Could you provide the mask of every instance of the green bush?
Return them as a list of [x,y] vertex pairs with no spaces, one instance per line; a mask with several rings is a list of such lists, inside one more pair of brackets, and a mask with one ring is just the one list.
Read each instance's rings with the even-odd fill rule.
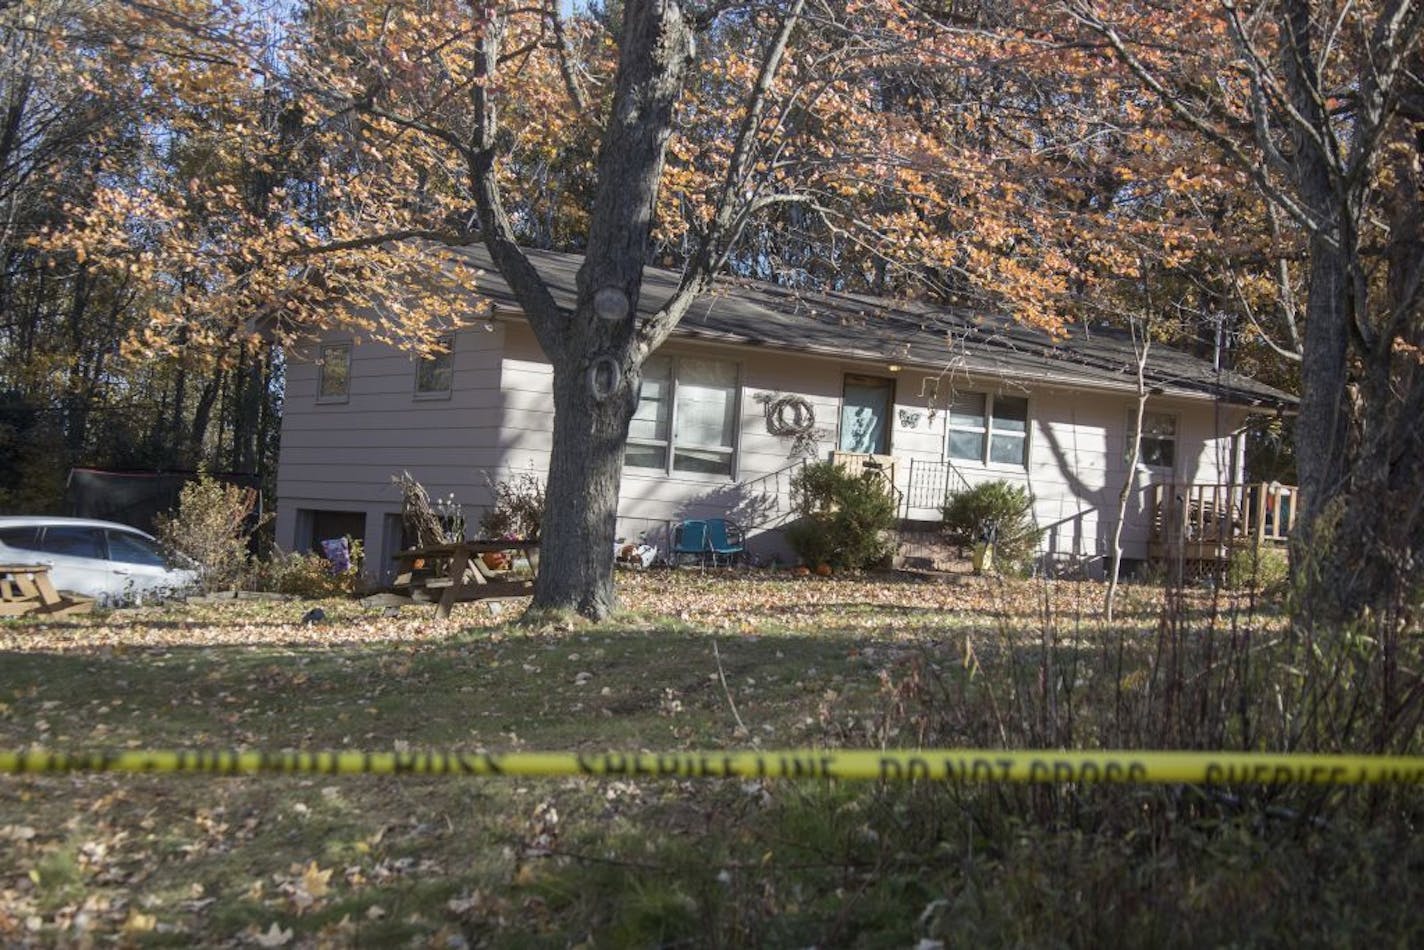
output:
[[1288,553],[1282,548],[1250,546],[1233,549],[1227,561],[1225,583],[1229,590],[1272,590],[1284,587],[1289,575]]
[[178,552],[196,561],[203,568],[201,583],[205,590],[235,589],[247,584],[251,571],[248,538],[253,528],[252,515],[257,499],[256,491],[218,480],[202,472],[198,477],[184,486],[180,493],[178,506],[172,514],[158,516],[155,535],[168,551]]
[[1033,498],[1025,488],[1001,480],[979,484],[950,495],[943,509],[943,529],[948,542],[967,548],[978,542],[989,531],[995,535],[994,562],[1008,571],[1024,570],[1036,555],[1043,531],[1034,524],[1032,513]]
[[836,568],[861,569],[875,566],[893,551],[893,543],[889,536],[896,524],[895,503],[882,479],[852,475],[830,461],[807,464],[793,478],[791,484],[792,509],[801,517],[786,529],[787,541],[802,560],[812,566],[824,563]]

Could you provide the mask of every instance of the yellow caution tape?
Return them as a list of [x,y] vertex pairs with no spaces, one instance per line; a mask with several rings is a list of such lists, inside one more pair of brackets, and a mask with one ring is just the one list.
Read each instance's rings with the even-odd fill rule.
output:
[[635,753],[459,752],[418,751],[385,753],[361,752],[116,751],[110,752],[0,751],[0,773],[95,772],[155,773],[192,772],[232,775],[268,773],[337,775],[372,774],[476,776],[578,776],[670,778],[771,778],[899,781],[1055,783],[1090,782],[1145,784],[1359,785],[1368,784],[1424,785],[1424,756],[1361,756],[1243,753],[1112,751],[1090,752],[1009,751],[947,749],[918,751],[817,751]]

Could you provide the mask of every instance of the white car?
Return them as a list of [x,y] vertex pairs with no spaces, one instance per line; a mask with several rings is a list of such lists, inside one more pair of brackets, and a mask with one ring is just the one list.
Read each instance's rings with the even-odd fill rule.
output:
[[98,520],[40,516],[0,516],[0,562],[9,565],[49,565],[51,582],[58,589],[93,597],[105,604],[131,603],[166,596],[197,585],[199,574],[191,565],[176,563],[150,535],[126,525]]

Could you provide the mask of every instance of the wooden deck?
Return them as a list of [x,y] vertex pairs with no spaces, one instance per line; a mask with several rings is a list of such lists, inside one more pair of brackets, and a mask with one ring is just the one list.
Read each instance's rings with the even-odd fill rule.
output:
[[1299,488],[1272,482],[1243,485],[1170,483],[1149,486],[1149,500],[1152,522],[1148,548],[1152,560],[1178,559],[1189,561],[1226,560],[1234,549],[1245,547],[1282,546],[1288,541],[1299,507]]

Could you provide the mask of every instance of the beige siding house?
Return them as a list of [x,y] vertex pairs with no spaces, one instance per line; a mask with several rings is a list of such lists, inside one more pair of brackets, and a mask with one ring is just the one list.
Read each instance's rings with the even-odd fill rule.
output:
[[[1057,342],[1009,323],[853,295],[801,294],[760,284],[728,282],[698,303],[671,340],[647,365],[640,409],[633,423],[620,500],[620,535],[665,547],[670,526],[687,517],[728,516],[745,526],[754,556],[787,558],[779,530],[789,518],[789,478],[806,458],[839,458],[858,467],[871,457],[895,483],[906,523],[934,521],[946,491],[996,478],[1025,485],[1033,495],[1045,555],[1093,566],[1106,554],[1123,482],[1133,485],[1124,536],[1128,558],[1145,559],[1153,515],[1151,485],[1240,483],[1244,425],[1251,412],[1277,411],[1291,400],[1275,390],[1185,354],[1156,348],[1147,374],[1151,390],[1140,462],[1131,472],[1126,465],[1136,389],[1130,342],[1104,329]],[[546,471],[552,430],[551,370],[503,282],[486,272],[479,287],[494,309],[448,338],[450,354],[430,361],[335,333],[289,351],[278,487],[278,544],[304,550],[325,538],[346,534],[363,539],[371,572],[378,573],[402,544],[395,474],[408,470],[436,497],[454,496],[469,515],[489,504],[488,479]],[[576,258],[538,252],[531,255],[562,301],[572,304]],[[641,306],[652,308],[670,292],[676,275],[650,270]],[[800,423],[802,439],[784,432]]]

